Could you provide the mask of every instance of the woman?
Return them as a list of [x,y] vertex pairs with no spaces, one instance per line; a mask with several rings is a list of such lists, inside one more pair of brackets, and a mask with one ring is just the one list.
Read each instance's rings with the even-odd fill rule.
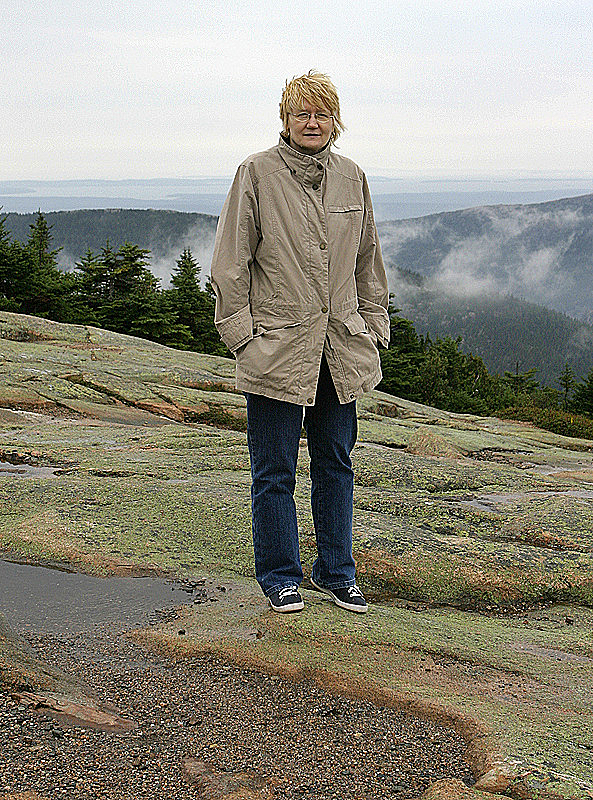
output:
[[343,127],[337,92],[328,76],[312,71],[287,83],[279,106],[283,129],[277,146],[247,158],[239,167],[219,220],[211,272],[216,298],[215,323],[224,342],[236,356],[236,384],[247,396],[248,440],[251,461],[253,538],[257,580],[275,612],[300,611],[304,605],[298,588],[302,580],[294,492],[299,440],[304,422],[311,461],[311,501],[318,553],[311,575],[313,586],[329,595],[337,606],[356,612],[367,611],[367,603],[356,583],[352,544],[353,475],[350,455],[357,436],[356,398],[377,385],[382,378],[377,344],[387,346],[389,340],[388,289],[365,175],[355,163],[331,150]]

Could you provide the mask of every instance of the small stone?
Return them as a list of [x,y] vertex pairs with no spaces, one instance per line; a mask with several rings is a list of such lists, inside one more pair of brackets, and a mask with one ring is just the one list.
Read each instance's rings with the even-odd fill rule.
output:
[[502,763],[497,765],[480,777],[476,783],[474,788],[490,792],[502,792],[509,789],[517,776],[517,770],[511,765]]
[[187,756],[182,762],[182,771],[185,778],[188,782],[196,787],[200,800],[271,800],[273,793],[272,784],[261,775],[253,771],[240,772],[222,771],[216,769],[210,764]]
[[449,780],[440,780],[430,786],[419,798],[415,798],[415,800],[505,800],[500,794],[487,794],[483,792],[467,786],[461,780],[455,779]]

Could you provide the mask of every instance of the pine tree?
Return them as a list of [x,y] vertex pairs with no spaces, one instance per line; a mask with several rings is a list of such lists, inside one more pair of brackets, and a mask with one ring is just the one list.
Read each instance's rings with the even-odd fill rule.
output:
[[[47,316],[60,321],[68,318],[66,291],[66,283],[57,264],[59,249],[51,250],[52,237],[51,228],[40,210],[35,221],[30,226],[30,233],[22,254],[21,268],[18,277],[20,285],[21,303],[21,311],[42,316]],[[27,275],[22,273],[22,266],[26,267]]]
[[570,397],[576,386],[576,377],[572,368],[569,364],[566,364],[564,369],[558,379],[558,383],[563,390],[563,407],[566,411],[569,407]]
[[0,219],[0,310],[17,312],[20,307],[19,295],[14,293],[17,290],[18,256],[20,249],[20,245],[11,242],[10,235],[5,226],[7,216]]
[[591,370],[585,380],[576,386],[573,401],[574,410],[593,415],[593,370]]

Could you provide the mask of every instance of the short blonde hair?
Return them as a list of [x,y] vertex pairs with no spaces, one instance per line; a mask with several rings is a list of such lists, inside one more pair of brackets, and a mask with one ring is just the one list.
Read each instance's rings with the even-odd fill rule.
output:
[[303,101],[309,102],[318,108],[326,108],[332,114],[334,122],[332,133],[330,137],[330,142],[334,142],[345,129],[340,116],[340,109],[337,91],[329,76],[314,70],[310,70],[307,74],[286,81],[280,104],[280,115],[283,125],[282,135],[288,137],[289,133],[288,126],[288,115],[290,111],[294,111],[302,107]]

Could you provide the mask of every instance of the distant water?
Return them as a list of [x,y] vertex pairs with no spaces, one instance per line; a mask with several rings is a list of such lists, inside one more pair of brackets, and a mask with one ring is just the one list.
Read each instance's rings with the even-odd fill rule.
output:
[[[32,213],[40,209],[45,212],[64,210],[112,208],[152,208],[204,213],[218,215],[231,182],[229,177],[138,180],[0,181],[0,206],[4,212]],[[401,219],[483,205],[533,203],[593,193],[593,178],[556,179],[540,177],[497,179],[485,178],[473,179],[447,178],[388,178],[377,176],[369,178],[377,220]]]

